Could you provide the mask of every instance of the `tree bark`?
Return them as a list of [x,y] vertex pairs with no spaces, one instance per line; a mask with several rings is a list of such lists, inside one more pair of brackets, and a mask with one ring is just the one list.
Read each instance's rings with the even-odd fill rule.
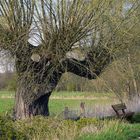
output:
[[[23,119],[38,115],[49,116],[49,107],[48,109],[49,98],[51,94],[51,92],[46,93],[40,96],[36,99],[33,100],[32,98],[32,101],[30,103],[26,102],[25,98],[22,96],[25,96],[23,95],[27,93],[24,93],[28,91],[24,88],[22,87],[18,89],[16,95],[15,113],[16,120],[17,119]],[[38,94],[40,94],[39,92]]]
[[[111,62],[110,59],[110,55],[106,52],[105,52],[101,54],[99,58],[97,54],[97,58],[93,59],[91,52],[86,58],[85,56],[85,60],[81,61],[74,59],[68,59],[68,58],[60,60],[57,64],[55,64],[47,59],[43,59],[39,61],[41,62],[34,62],[29,59],[31,58],[26,56],[24,57],[28,59],[27,60],[23,59],[24,60],[20,59],[21,54],[16,61],[17,71],[19,75],[19,79],[18,81],[19,83],[16,95],[15,114],[16,119],[22,119],[33,116],[38,115],[48,116],[49,114],[49,110],[48,106],[49,100],[50,95],[57,85],[63,73],[68,72],[70,72],[80,76],[83,77],[90,79],[96,79],[105,67]],[[93,67],[90,66],[91,62],[93,65]],[[49,65],[48,63],[47,65],[48,61],[50,61]],[[27,63],[24,62],[27,61]]]
[[[62,73],[65,72],[61,69],[60,65],[58,66],[54,69],[49,72],[49,66],[43,67],[43,65],[34,65],[34,67],[28,71],[23,71],[23,68],[21,73],[19,73],[18,82],[18,88],[16,94],[15,114],[16,119],[22,119],[27,118],[33,116],[40,115],[45,116],[49,116],[49,107],[48,109],[49,98],[52,92],[55,88],[56,87],[58,82],[61,77]],[[41,74],[40,72],[41,70]]]

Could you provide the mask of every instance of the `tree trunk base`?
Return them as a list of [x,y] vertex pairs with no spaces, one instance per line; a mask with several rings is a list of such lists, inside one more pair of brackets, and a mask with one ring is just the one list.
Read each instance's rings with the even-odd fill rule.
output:
[[51,93],[46,94],[40,97],[34,101],[33,100],[31,104],[27,104],[24,102],[24,98],[23,98],[21,93],[17,93],[16,98],[15,114],[15,119],[23,119],[38,115],[47,116],[49,116],[49,110],[48,106],[49,98],[51,94]]

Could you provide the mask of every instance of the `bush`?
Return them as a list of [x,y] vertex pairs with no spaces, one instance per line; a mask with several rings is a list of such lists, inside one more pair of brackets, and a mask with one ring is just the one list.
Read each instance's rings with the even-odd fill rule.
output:
[[22,133],[26,134],[29,140],[45,140],[43,139],[51,140],[55,139],[62,140],[68,140],[75,139],[75,136],[76,138],[79,132],[78,133],[78,128],[76,124],[76,122],[69,120],[61,120],[53,118],[48,118],[40,116],[37,116],[31,119],[27,119],[22,121],[17,121],[15,125],[16,125],[18,130]]
[[77,121],[67,120],[61,120],[57,118],[48,117],[48,118],[40,116],[38,116],[28,119],[16,121],[15,122],[8,116],[0,116],[0,140],[46,140],[44,139],[51,140],[93,140],[91,139],[98,140],[129,140],[127,139],[133,140],[139,137],[140,135],[139,131],[140,129],[140,124],[130,124],[126,122],[122,122],[118,120],[100,120],[95,118],[89,119],[91,118],[84,118]]
[[0,140],[26,140],[27,139],[25,135],[22,133],[17,131],[15,128],[13,120],[8,116],[0,116]]
[[134,115],[132,119],[132,122],[136,123],[140,123],[140,113],[138,113]]
[[79,129],[80,129],[88,125],[91,125],[92,124],[96,126],[100,126],[102,121],[98,120],[100,119],[92,118],[81,118],[78,122],[77,120],[77,125]]

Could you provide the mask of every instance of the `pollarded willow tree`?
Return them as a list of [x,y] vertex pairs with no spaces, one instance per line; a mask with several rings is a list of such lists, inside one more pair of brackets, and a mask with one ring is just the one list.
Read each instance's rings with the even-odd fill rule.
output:
[[[18,77],[18,86],[16,96],[15,114],[17,119],[37,115],[41,115],[48,116],[49,114],[48,103],[50,95],[57,85],[63,73],[68,72],[90,79],[96,79],[102,72],[113,60],[115,54],[119,54],[123,49],[127,48],[128,44],[133,44],[133,34],[129,33],[138,23],[139,18],[137,13],[139,6],[138,0],[127,2],[124,0],[117,1],[107,0],[54,0],[2,0],[0,3],[0,47],[2,52],[9,52],[14,57],[16,70]],[[75,59],[72,57],[67,57],[68,52],[72,52],[77,49],[80,50],[84,57],[83,60]],[[28,42],[29,38],[33,38],[40,41],[40,45],[35,46]]]

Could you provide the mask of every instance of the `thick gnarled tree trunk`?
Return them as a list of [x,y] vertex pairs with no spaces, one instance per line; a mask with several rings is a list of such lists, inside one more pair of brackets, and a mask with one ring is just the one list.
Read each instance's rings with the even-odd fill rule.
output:
[[[48,116],[49,114],[49,110],[48,106],[49,100],[50,95],[57,85],[63,73],[68,72],[70,72],[80,76],[83,77],[90,79],[96,79],[98,76],[107,65],[111,62],[110,60],[110,56],[107,52],[103,52],[105,53],[100,54],[100,58],[96,59],[92,59],[92,57],[91,53],[87,55],[88,56],[84,58],[86,59],[81,61],[71,58],[67,58],[63,59],[56,64],[50,62],[48,66],[47,62],[48,64],[48,59],[40,60],[40,62],[31,62],[25,63],[29,65],[22,67],[22,65],[24,61],[17,61],[17,66],[19,73],[19,79],[18,81],[19,83],[16,95],[16,99],[15,112],[16,119],[22,119],[33,116],[39,115]],[[91,68],[91,64],[93,64],[92,66]]]
[[[43,95],[42,93],[42,95],[35,98],[32,98],[29,103],[24,96],[25,94],[26,96],[28,91],[27,90],[24,86],[20,85],[21,86],[17,89],[16,96],[15,113],[16,120],[17,119],[22,119],[37,115],[49,116],[49,107],[48,109],[49,98],[51,94],[51,92],[45,93],[45,90]],[[31,94],[33,94],[29,96],[34,96],[34,92],[33,91],[31,92],[30,90],[30,93],[27,94]],[[39,91],[38,93],[35,93],[39,95],[40,95]]]
[[18,91],[16,99],[16,105],[15,110],[16,116],[15,114],[16,119],[22,119],[37,115],[49,116],[49,110],[48,105],[50,93],[47,94],[42,96],[36,100],[34,101],[32,102],[34,103],[29,104],[25,103],[24,98],[20,95],[20,91],[19,93]]
[[[20,64],[22,65],[22,62],[18,63],[17,62],[19,74],[18,77],[18,88],[16,94],[15,114],[16,119],[22,119],[33,116],[40,115],[45,116],[49,116],[49,110],[48,106],[49,98],[52,92],[55,88],[56,87],[58,82],[61,77],[62,73],[64,72],[60,66],[54,67],[53,68],[47,65],[43,66],[41,62],[35,63],[37,62],[30,62],[30,67],[22,69],[21,70],[22,66],[20,66]],[[45,63],[46,62],[42,63],[45,64]]]

